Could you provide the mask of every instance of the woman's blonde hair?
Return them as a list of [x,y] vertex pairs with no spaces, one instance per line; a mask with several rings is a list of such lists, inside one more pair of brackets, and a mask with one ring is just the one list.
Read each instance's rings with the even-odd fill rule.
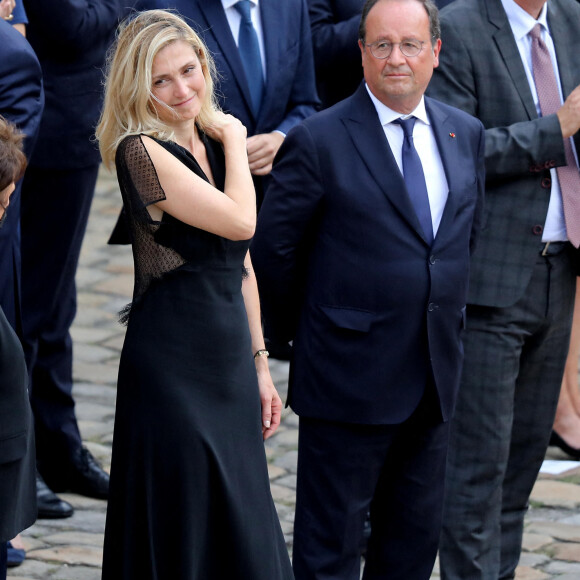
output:
[[174,139],[173,130],[160,120],[152,103],[152,72],[153,62],[159,51],[175,41],[184,41],[193,48],[201,64],[206,84],[205,96],[200,112],[196,118],[196,124],[202,131],[211,124],[214,112],[219,109],[214,92],[215,64],[202,40],[182,18],[171,12],[163,10],[150,10],[133,15],[120,25],[115,43],[111,48],[107,61],[107,70],[103,108],[96,132],[103,161],[108,168],[112,167],[118,145],[126,136],[143,133],[164,140]]

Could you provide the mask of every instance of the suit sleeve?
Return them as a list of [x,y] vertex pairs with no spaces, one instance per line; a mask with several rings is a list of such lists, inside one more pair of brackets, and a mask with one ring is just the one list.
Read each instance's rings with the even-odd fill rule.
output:
[[8,24],[1,22],[0,27],[6,27],[5,35],[0,32],[0,42],[6,42],[5,46],[0,49],[2,62],[0,76],[0,114],[18,127],[26,136],[24,144],[26,156],[30,158],[40,123],[44,101],[42,90],[42,76],[40,66],[32,50],[25,39]]
[[319,101],[317,96],[315,80],[314,61],[312,47],[310,25],[305,0],[299,0],[301,13],[299,37],[300,53],[292,84],[292,88],[284,119],[276,129],[286,135],[292,128],[315,112]]
[[310,248],[324,197],[323,176],[314,140],[307,127],[301,124],[289,133],[279,151],[272,174],[272,179],[259,214],[256,232],[251,248],[252,259],[256,273],[264,316],[275,335],[268,338],[288,341],[293,339],[306,283],[307,255]]
[[481,120],[486,128],[485,151],[485,158],[488,181],[503,180],[529,173],[533,167],[549,167],[552,160],[556,166],[566,165],[563,141],[560,125],[556,115],[517,122],[506,126],[494,126],[494,120],[485,118],[481,111],[481,104],[489,92],[501,90],[494,81],[493,72],[494,62],[478,63],[478,45],[482,42],[494,42],[490,39],[484,40],[472,30],[460,26],[449,18],[444,18],[451,12],[444,12],[441,21],[443,46],[439,56],[439,66],[435,71],[428,89],[429,95],[446,103],[461,109]]
[[357,44],[360,13],[355,14],[347,20],[337,22],[330,0],[309,0],[309,12],[316,70],[324,70],[336,66],[337,61],[342,63],[347,70],[360,66],[360,52]]
[[88,50],[100,39],[107,38],[115,27],[122,12],[123,4],[121,0],[60,0],[57,10],[53,3],[42,0],[26,0],[26,5],[29,21],[33,23],[42,23],[42,26],[50,29],[50,33],[45,31],[43,35],[56,47],[60,47],[81,52]]

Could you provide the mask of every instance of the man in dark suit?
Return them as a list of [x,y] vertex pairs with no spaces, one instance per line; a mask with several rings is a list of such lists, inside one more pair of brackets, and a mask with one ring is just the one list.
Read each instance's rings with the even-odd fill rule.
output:
[[[44,103],[44,96],[42,90],[42,75],[38,60],[31,47],[24,37],[5,21],[0,19],[0,114],[17,126],[21,132],[25,134],[24,149],[27,159],[31,155],[37,135]],[[20,195],[21,183],[20,181],[11,197],[11,206],[0,234],[0,304],[7,318],[15,330],[20,331],[19,296],[20,274]]]
[[[465,343],[465,365],[450,441],[446,506],[441,546],[441,578],[462,580],[513,578],[520,554],[524,519],[529,497],[548,445],[567,352],[576,281],[576,252],[567,240],[577,240],[580,216],[565,209],[580,196],[580,179],[574,151],[580,153],[580,6],[573,0],[458,0],[441,13],[443,50],[440,65],[429,88],[429,94],[480,118],[486,129],[486,209],[480,241],[471,264]],[[549,103],[542,97],[551,85]],[[567,177],[562,181],[560,168],[564,168]],[[568,148],[571,162],[565,157]]]
[[[289,402],[300,418],[297,494],[293,564],[297,580],[324,578],[359,579],[360,550],[366,513],[370,510],[371,533],[366,554],[364,579],[428,580],[436,555],[441,518],[448,425],[457,390],[462,357],[460,334],[463,322],[469,257],[478,230],[483,190],[483,127],[467,114],[422,96],[440,56],[438,12],[431,0],[369,0],[362,11],[359,41],[365,80],[353,96],[303,122],[289,133],[278,155],[251,248],[265,315],[283,340],[293,339]],[[406,137],[400,124],[414,124],[412,136]]]
[[[22,192],[22,287],[23,341],[30,377],[31,401],[35,419],[39,471],[53,491],[70,491],[105,499],[108,491],[108,477],[82,443],[76,418],[72,390],[72,342],[69,330],[76,312],[75,274],[101,159],[92,135],[100,112],[102,76],[105,54],[121,14],[121,0],[66,0],[55,6],[42,0],[27,0],[26,6],[29,22],[28,37],[40,60],[45,84],[46,103],[37,143],[24,180]],[[50,517],[63,517],[73,512],[67,504],[47,503],[39,500],[39,510]],[[39,491],[47,491],[39,480]]]
[[255,79],[248,79],[244,67],[238,46],[241,17],[235,7],[236,0],[148,0],[158,8],[176,8],[181,15],[190,20],[195,30],[199,32],[214,57],[219,76],[218,93],[220,104],[224,110],[241,120],[248,132],[248,155],[252,174],[256,177],[255,181],[259,202],[262,196],[262,177],[270,173],[273,159],[281,144],[286,133],[299,122],[313,113],[317,101],[308,15],[304,0],[288,0],[281,2],[274,0],[256,0],[251,2],[252,18],[259,41],[264,85],[260,106],[256,108],[252,101],[251,84]]

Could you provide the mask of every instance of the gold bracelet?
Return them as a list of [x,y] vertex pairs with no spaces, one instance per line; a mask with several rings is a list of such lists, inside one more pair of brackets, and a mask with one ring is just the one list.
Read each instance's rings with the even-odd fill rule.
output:
[[14,16],[12,13],[8,16],[3,18],[5,21],[9,22],[13,20]]
[[254,359],[255,359],[262,356],[267,357],[269,357],[269,352],[265,349],[260,349],[259,351],[258,349],[254,355]]

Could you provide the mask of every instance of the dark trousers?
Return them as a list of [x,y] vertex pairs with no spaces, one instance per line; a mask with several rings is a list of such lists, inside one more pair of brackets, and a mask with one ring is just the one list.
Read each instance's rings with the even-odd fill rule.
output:
[[359,580],[365,517],[370,510],[371,536],[368,543],[363,579],[368,580],[428,580],[435,561],[441,524],[444,480],[449,423],[442,423],[438,401],[431,387],[413,415],[404,423],[396,425],[361,425],[331,422],[317,419],[300,418],[296,510],[294,530],[293,568],[296,580]]
[[20,266],[21,262],[20,249],[20,214],[21,184],[19,183],[15,191],[10,198],[10,203],[6,215],[6,220],[0,231],[0,306],[9,322],[20,336],[21,331],[20,318]]
[[0,541],[0,580],[5,580],[7,575],[7,541]]
[[72,342],[69,330],[76,313],[76,295],[75,276],[98,173],[98,166],[72,170],[41,169],[33,166],[27,169],[23,185],[22,204],[22,308],[24,347],[30,378],[30,393],[36,428],[37,456],[41,469],[43,464],[51,464],[58,470],[58,461],[66,465],[73,453],[81,447],[81,440],[75,414],[72,392]]
[[532,489],[546,452],[553,423],[568,347],[575,293],[575,277],[568,248],[557,255],[538,257],[531,280],[524,296],[510,308],[467,306],[467,331],[464,336],[465,362],[456,410],[451,425],[443,530],[440,547],[441,578],[445,580],[493,580],[514,578],[521,548],[524,518]]

